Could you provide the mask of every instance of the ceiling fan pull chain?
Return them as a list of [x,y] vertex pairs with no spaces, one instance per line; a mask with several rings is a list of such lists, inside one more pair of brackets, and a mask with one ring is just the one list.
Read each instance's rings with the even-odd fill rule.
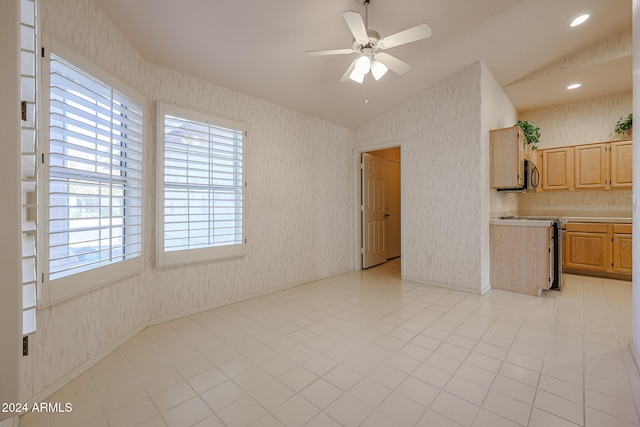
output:
[[365,80],[364,84],[365,88],[365,104],[368,104],[368,75],[365,75]]

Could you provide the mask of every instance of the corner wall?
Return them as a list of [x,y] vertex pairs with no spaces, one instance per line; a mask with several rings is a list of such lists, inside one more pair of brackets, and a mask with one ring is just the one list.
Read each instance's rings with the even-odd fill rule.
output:
[[[404,278],[480,294],[488,290],[488,235],[490,203],[488,185],[488,128],[513,119],[514,110],[483,63],[476,63],[442,81],[356,130],[356,146],[360,148],[385,144],[391,141],[402,141],[401,151],[402,159],[403,257]],[[493,110],[484,117],[481,112],[484,108]]]
[[[630,344],[637,368],[640,369],[640,274],[633,274],[632,285],[632,339]],[[633,51],[633,113],[635,117],[640,117],[640,44],[634,42]],[[635,202],[633,206],[633,219],[634,223],[633,246],[637,249],[633,251],[633,268],[636,272],[640,271],[640,249],[640,233],[635,225],[640,224],[640,212],[637,199],[638,195],[637,190],[637,186],[634,186],[633,193]],[[636,132],[633,138],[633,164],[635,165],[633,173],[633,182],[640,183],[640,163],[640,150],[638,146],[640,135]],[[633,40],[640,40],[640,0],[633,0]]]
[[[514,126],[517,122],[517,111],[507,96],[485,65],[482,72],[482,131],[483,145],[488,150],[489,144],[489,130],[505,128]],[[489,177],[490,163],[488,151],[483,156],[484,161],[487,165],[487,176],[482,178],[486,185],[486,191],[489,192],[490,208],[490,217],[515,214],[518,207],[518,193],[500,192],[489,188]]]
[[481,259],[483,287],[483,293],[490,289],[490,231],[489,222],[491,217],[511,214],[517,210],[517,194],[501,192],[490,188],[490,163],[489,152],[490,130],[514,126],[517,122],[517,111],[507,96],[486,66],[482,63],[481,74],[481,155],[478,162],[481,168],[480,191],[482,195],[482,208],[479,213],[482,219],[481,223],[480,236],[482,244]]

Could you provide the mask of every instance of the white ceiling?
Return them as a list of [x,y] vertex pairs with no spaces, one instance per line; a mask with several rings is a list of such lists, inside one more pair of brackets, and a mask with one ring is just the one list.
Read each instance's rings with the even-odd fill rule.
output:
[[[370,80],[366,86],[352,82],[340,83],[340,79],[355,55],[308,57],[303,53],[307,50],[350,48],[353,41],[342,15],[343,10],[354,10],[364,15],[364,6],[357,0],[93,0],[148,61],[270,102],[351,128],[355,128],[448,76],[479,60],[485,63],[500,85],[504,87],[543,66],[608,37],[631,29],[631,0],[371,0],[369,7],[369,27],[378,31],[383,37],[425,22],[434,30],[431,38],[391,49],[386,51],[413,66],[409,73],[399,76],[390,72],[379,81]],[[567,72],[508,87],[507,94],[519,111],[587,99],[631,90],[631,57],[580,68],[580,77]],[[570,29],[567,23],[584,12],[591,12],[591,19],[578,28]],[[578,77],[585,82],[579,92],[568,93],[563,87]]]

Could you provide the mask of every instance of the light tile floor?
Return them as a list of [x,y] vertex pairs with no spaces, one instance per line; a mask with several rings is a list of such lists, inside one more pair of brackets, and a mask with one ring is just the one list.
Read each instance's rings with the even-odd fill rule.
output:
[[50,402],[72,402],[73,412],[66,414],[28,414],[21,419],[21,427],[52,426],[233,426],[429,426],[433,427],[464,426],[491,427],[514,426],[548,427],[557,426],[639,426],[640,380],[628,345],[631,332],[631,283],[567,275],[564,290],[533,297],[494,290],[481,296],[401,280],[399,259],[373,269],[349,273],[147,328],[51,397]]

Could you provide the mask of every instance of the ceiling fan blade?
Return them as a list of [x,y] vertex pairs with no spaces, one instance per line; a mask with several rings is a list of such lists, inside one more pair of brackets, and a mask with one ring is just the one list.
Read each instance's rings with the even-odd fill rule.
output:
[[347,82],[351,79],[349,77],[351,73],[354,69],[355,68],[355,64],[358,58],[356,58],[351,64],[348,68],[345,73],[340,80],[342,82]]
[[391,70],[398,74],[404,74],[410,70],[411,66],[403,61],[393,56],[383,52],[380,52],[375,55],[375,60],[380,62],[386,66]]
[[432,32],[431,28],[426,24],[421,24],[416,26],[383,38],[378,41],[378,47],[382,49],[386,49],[424,39],[430,37]]
[[335,55],[350,54],[356,52],[352,49],[335,49],[331,50],[317,50],[307,51],[304,53],[308,56],[318,56]]
[[361,15],[354,11],[344,11],[343,16],[350,30],[353,35],[355,40],[359,42],[366,41],[369,39],[365,25]]

